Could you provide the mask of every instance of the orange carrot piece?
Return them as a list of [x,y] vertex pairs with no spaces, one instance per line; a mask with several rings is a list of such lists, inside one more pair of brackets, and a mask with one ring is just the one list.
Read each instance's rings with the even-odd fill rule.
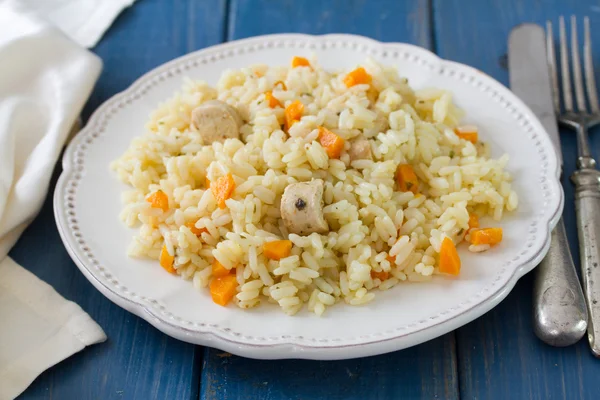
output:
[[338,159],[343,151],[344,145],[344,141],[341,137],[334,133],[323,127],[319,127],[319,134],[318,139],[320,143],[323,147],[330,158],[334,159]]
[[441,244],[439,266],[439,271],[442,273],[446,273],[452,275],[458,275],[460,271],[461,265],[461,261],[458,254],[456,247],[451,239],[447,237],[445,237]]
[[347,74],[343,81],[348,88],[360,84],[371,84],[372,78],[366,71],[363,67],[359,67]]
[[400,190],[404,192],[409,191],[413,192],[414,194],[418,194],[418,186],[419,182],[417,177],[412,166],[408,164],[401,164],[397,166],[396,177],[396,181]]
[[287,91],[287,87],[285,83],[283,81],[279,80],[280,81],[276,81],[273,86],[274,88],[278,86],[276,85],[281,85],[282,89],[285,91]]
[[219,208],[223,209],[227,207],[225,201],[230,198],[235,188],[235,182],[231,173],[226,174],[228,175],[218,178],[216,182],[211,183],[211,189],[219,207]]
[[168,252],[166,245],[163,245],[160,255],[160,265],[168,272],[172,274],[176,272],[175,268],[173,267],[174,261],[174,255],[170,255]]
[[194,235],[199,236],[203,233],[208,231],[206,227],[198,229],[195,225],[196,222],[192,221],[185,223],[185,227],[186,225]]
[[291,253],[292,243],[290,240],[278,240],[274,241],[263,243],[263,254],[268,258],[274,260],[279,260],[282,258],[288,257]]
[[292,68],[295,68],[301,66],[306,66],[310,67],[310,63],[306,58],[302,57],[295,56],[292,60]]
[[466,126],[462,126],[455,128],[455,132],[457,136],[461,138],[469,141],[475,144],[478,140],[478,129],[476,126],[468,125]]
[[276,98],[273,95],[271,91],[267,91],[266,93],[265,91],[265,98],[268,103],[269,107],[272,108],[278,107],[282,107],[282,105],[280,101]]
[[161,190],[157,190],[157,191],[149,195],[146,199],[146,201],[150,203],[152,208],[160,208],[164,211],[166,212],[169,208],[168,196]]
[[492,246],[501,242],[503,237],[503,232],[502,228],[484,228],[482,229],[477,229],[473,230],[470,234],[470,238],[471,244],[475,245],[488,244]]
[[213,302],[222,306],[225,306],[233,297],[235,295],[238,284],[235,274],[228,274],[228,275],[217,277],[211,281],[210,286],[210,291]]
[[477,214],[471,213],[469,215],[468,225],[469,229],[470,230],[474,228],[478,228],[479,226],[479,222]]
[[377,278],[381,281],[387,280],[389,277],[389,273],[385,271],[381,271],[379,272],[372,270],[371,273],[372,280]]
[[295,123],[299,121],[304,111],[304,107],[303,103],[297,100],[289,104],[285,109],[285,129],[286,131]]
[[215,259],[212,264],[212,275],[215,277],[220,277],[224,276],[229,275],[231,271],[225,268],[220,262]]
[[396,260],[396,256],[392,256],[388,255],[386,258],[387,262],[388,260],[392,266],[395,265]]

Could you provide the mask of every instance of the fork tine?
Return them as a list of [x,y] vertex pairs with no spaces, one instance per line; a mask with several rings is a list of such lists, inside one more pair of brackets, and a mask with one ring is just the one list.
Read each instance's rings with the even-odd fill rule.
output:
[[583,84],[581,64],[579,52],[577,25],[577,19],[573,14],[571,17],[571,58],[573,70],[573,78],[575,89],[575,93],[578,111],[581,112],[586,112],[587,109],[585,97]]
[[600,108],[598,103],[598,99],[593,65],[592,56],[592,48],[591,41],[589,17],[584,17],[584,64],[586,80],[587,93],[590,106],[592,112],[596,113],[600,112]]
[[563,92],[563,97],[564,107],[566,111],[571,112],[573,111],[573,102],[572,98],[570,77],[569,58],[568,54],[565,24],[564,17],[560,15],[559,22],[560,55],[561,63],[562,84]]
[[547,60],[551,78],[553,97],[553,101],[556,114],[560,113],[560,103],[559,94],[558,79],[556,67],[555,46],[554,48],[553,31],[552,24],[549,20],[546,23],[546,42]]

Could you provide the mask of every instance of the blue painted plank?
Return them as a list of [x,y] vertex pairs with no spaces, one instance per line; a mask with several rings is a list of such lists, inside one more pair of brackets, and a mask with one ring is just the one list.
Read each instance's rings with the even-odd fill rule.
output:
[[189,52],[222,42],[225,38],[225,19],[227,0],[205,0],[201,1],[187,0],[145,0],[137,2],[119,17],[99,44],[93,50],[102,58],[104,68],[98,83],[87,104],[84,113],[86,118],[106,99],[126,88],[143,74],[164,63]]
[[[92,286],[73,263],[63,246],[54,222],[52,207],[52,194],[49,194],[41,212],[11,252],[11,256],[22,265],[51,285],[64,297],[77,303],[99,323],[108,335],[108,342],[89,347],[42,373],[19,398],[24,399],[135,399],[166,398],[167,394],[179,398],[196,398],[198,385],[197,376],[201,356],[201,349],[195,350],[195,346],[173,339],[163,334],[141,319],[113,304]],[[60,172],[57,166],[52,183],[53,187]]]
[[201,393],[201,400],[224,399],[299,400],[303,399],[320,400],[333,400],[362,399],[376,400],[399,399],[457,399],[457,379],[454,361],[455,344],[453,335],[447,335],[419,346],[389,354],[365,358],[341,361],[282,360],[276,361],[251,360],[207,348],[203,366]]
[[[600,390],[600,363],[590,355],[586,338],[570,348],[559,349],[548,346],[537,339],[533,333],[531,320],[532,308],[531,296],[533,276],[529,274],[518,283],[512,293],[496,308],[481,318],[457,331],[461,396],[465,398],[490,399],[523,398],[544,399],[596,399]],[[596,66],[600,66],[600,8],[597,2],[580,0],[568,2],[557,0],[538,1],[532,0],[501,0],[484,2],[476,0],[434,0],[435,39],[438,52],[442,57],[472,65],[508,85],[504,56],[507,51],[507,38],[511,28],[522,22],[544,23],[550,18],[556,24],[559,15],[590,15],[596,41],[594,46]],[[564,217],[571,247],[577,264],[579,260],[572,186],[568,180],[575,167],[576,147],[574,135],[567,131],[560,131],[565,162],[563,180],[566,196]],[[600,136],[592,137],[592,146],[598,157],[600,147]],[[596,81],[600,76],[600,70],[596,68]]]
[[[84,277],[71,260],[61,242],[54,221],[52,207],[52,193],[50,193],[41,212],[11,252],[12,256],[20,263],[52,286],[67,299],[75,301],[103,327],[109,337],[107,342],[90,347],[44,372],[19,398],[26,399],[194,399],[198,397],[199,373],[203,349],[166,336],[141,319],[118,307],[102,296]],[[98,46],[94,50],[104,61],[104,70],[84,112],[84,119],[107,98],[127,87],[143,73],[164,62],[193,50],[220,42],[224,39],[225,0],[198,1],[142,0],[121,15]],[[61,169],[58,165],[51,189]]]
[[410,0],[406,1],[384,0],[371,1],[365,0],[310,0],[304,1],[282,0],[275,3],[269,0],[231,0],[227,40],[237,39],[264,34],[281,33],[305,33],[312,34],[345,33],[361,35],[388,42],[410,42],[427,48],[431,47],[429,0]]
[[[458,391],[455,358],[454,334],[449,334],[430,342],[407,350],[379,356],[353,360],[324,362],[299,360],[266,361],[252,360],[230,355],[214,349],[206,349],[203,366],[200,398],[205,399],[345,399],[439,398],[448,399],[457,398]],[[229,20],[228,39],[235,39],[263,34],[285,32],[297,32],[320,34],[339,32],[360,34],[384,41],[406,41],[426,47],[431,47],[428,0],[417,0],[400,2],[391,0],[369,1],[304,1],[232,0]]]

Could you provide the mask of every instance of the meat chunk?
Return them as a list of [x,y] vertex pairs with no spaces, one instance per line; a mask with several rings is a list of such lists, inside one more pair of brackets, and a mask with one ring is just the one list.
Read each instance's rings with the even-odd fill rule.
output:
[[372,159],[371,150],[371,146],[368,140],[363,137],[359,137],[353,140],[348,151],[349,156],[351,161],[359,160],[364,159]]
[[222,142],[229,138],[239,138],[240,134],[239,131],[243,122],[236,109],[224,102],[217,100],[213,100],[203,103],[192,111],[191,123],[195,129],[199,132],[203,139],[205,144],[210,144],[216,141]]
[[283,221],[290,233],[295,233],[301,235],[307,235],[315,232],[320,233],[324,233],[328,231],[328,225],[323,215],[323,199],[324,185],[322,180],[318,179],[310,182],[304,182],[291,184],[286,187],[282,196],[280,210]]

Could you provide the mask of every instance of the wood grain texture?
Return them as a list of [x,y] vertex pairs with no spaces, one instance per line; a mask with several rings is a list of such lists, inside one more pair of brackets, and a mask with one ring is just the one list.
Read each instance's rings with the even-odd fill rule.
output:
[[384,355],[358,359],[339,361],[280,360],[276,361],[250,360],[212,349],[206,348],[202,371],[201,400],[225,399],[298,400],[304,399],[319,400],[333,400],[362,399],[376,400],[399,399],[457,399],[456,372],[454,365],[455,344],[453,335],[447,335],[422,345],[401,351]]
[[124,11],[93,50],[102,59],[104,67],[96,87],[85,108],[84,117],[88,117],[100,104],[113,95],[125,89],[143,74],[164,63],[192,51],[222,42],[225,38],[225,15],[227,7],[227,0],[144,0],[136,2],[134,6]]
[[[457,398],[458,392],[455,358],[455,345],[453,333],[407,350],[380,356],[353,360],[324,362],[300,360],[266,361],[252,360],[230,355],[214,349],[206,349],[203,364],[200,398],[204,400],[225,399],[382,399],[402,398],[449,399]],[[428,1],[303,1],[233,0],[230,7],[228,40],[270,33],[293,32],[320,34],[339,32],[360,34],[384,41],[404,41],[427,47],[431,47]]]
[[[510,295],[497,307],[486,315],[457,331],[461,397],[472,399],[596,399],[600,390],[600,363],[590,355],[586,338],[575,346],[559,349],[548,346],[537,339],[531,330],[532,301],[531,296],[533,277],[531,273],[520,281]],[[439,54],[443,57],[476,67],[507,85],[509,72],[505,69],[508,35],[512,27],[524,22],[545,23],[547,18],[557,24],[559,15],[589,15],[596,40],[594,47],[596,66],[600,66],[600,8],[597,2],[580,0],[567,2],[559,0],[497,0],[491,1],[435,0],[433,4],[436,30],[435,40]],[[561,137],[564,157],[565,221],[573,255],[577,265],[579,264],[573,194],[573,189],[568,178],[575,168],[576,146],[574,134],[562,130]],[[592,135],[592,147],[598,157],[600,137]]]
[[[201,360],[201,351],[193,346],[168,337],[141,319],[113,304],[91,285],[71,260],[62,243],[55,225],[52,208],[52,192],[47,198],[40,214],[29,227],[10,254],[15,260],[52,286],[67,299],[76,302],[104,329],[108,337],[106,342],[89,347],[42,373],[19,398],[24,399],[163,399],[167,393],[178,399],[196,398],[198,382],[194,370]],[[52,183],[53,188],[60,171],[57,166]]]
[[[173,339],[161,333],[146,322],[113,304],[90,284],[70,259],[59,237],[53,217],[51,190],[41,212],[11,252],[14,259],[52,286],[64,297],[77,303],[97,321],[107,333],[108,341],[88,348],[44,372],[19,398],[26,399],[193,399],[198,398],[199,370],[201,366],[202,348]],[[116,21],[105,37],[94,50],[104,61],[104,69],[84,112],[84,119],[107,98],[124,89],[142,74],[162,63],[192,50],[220,42],[224,38],[225,0],[198,1],[144,0],[124,12]],[[58,166],[50,188],[53,188],[60,171]]]
[[386,0],[371,1],[367,0],[307,0],[303,1],[283,0],[275,2],[268,0],[231,0],[227,38],[230,40],[265,34],[298,32],[312,34],[342,33],[357,34],[383,41],[408,42],[428,48],[431,48],[431,26],[428,0],[410,0],[406,1]]
[[[590,355],[586,341],[565,349],[550,348],[536,339],[531,330],[531,275],[524,277],[505,301],[488,314],[453,333],[413,348],[381,356],[346,361],[324,362],[291,360],[281,361],[258,361],[232,356],[217,350],[192,346],[167,337],[142,320],[112,304],[90,285],[67,255],[55,227],[50,194],[41,212],[11,253],[16,260],[57,289],[63,296],[80,304],[107,332],[109,340],[105,343],[88,348],[42,374],[20,398],[51,399],[256,399],[319,399],[458,398],[459,376],[461,397],[467,399],[596,399],[600,390],[600,363]],[[187,52],[229,39],[279,32],[301,32],[317,34],[339,32],[360,34],[384,41],[404,41],[435,49],[444,57],[474,66],[508,84],[508,74],[505,68],[506,41],[511,28],[520,22],[531,21],[541,23],[560,14],[589,15],[592,19],[596,65],[600,65],[600,6],[596,1],[528,0],[371,0],[310,0],[304,1],[228,0],[141,0],[131,9],[124,12],[94,51],[103,59],[104,71],[84,111],[84,120],[107,98],[124,89],[142,74],[162,63]],[[572,186],[563,178],[566,195],[565,220],[574,256],[578,257]],[[566,178],[574,170],[575,142],[573,134],[562,132]],[[592,139],[593,149],[599,156],[600,136]],[[434,28],[430,23],[430,10],[434,17]]]

